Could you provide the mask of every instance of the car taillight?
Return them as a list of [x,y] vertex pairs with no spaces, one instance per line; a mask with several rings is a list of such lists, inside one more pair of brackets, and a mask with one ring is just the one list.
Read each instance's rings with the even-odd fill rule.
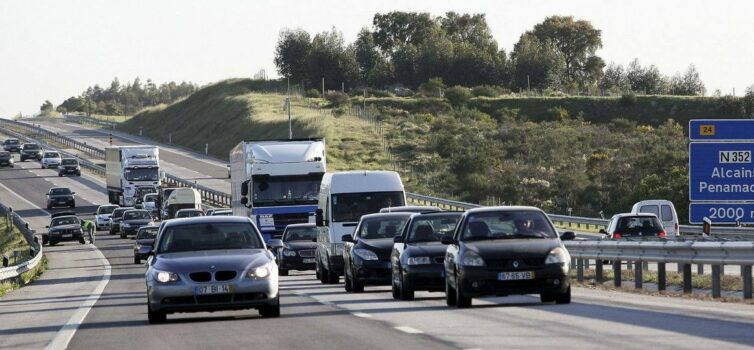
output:
[[666,233],[665,231],[661,231],[658,236],[661,238],[666,238]]
[[614,233],[613,235],[613,239],[621,239],[622,237],[623,236],[619,233]]
[[679,224],[677,223],[675,223],[675,231],[676,235],[678,235],[680,231],[679,230]]

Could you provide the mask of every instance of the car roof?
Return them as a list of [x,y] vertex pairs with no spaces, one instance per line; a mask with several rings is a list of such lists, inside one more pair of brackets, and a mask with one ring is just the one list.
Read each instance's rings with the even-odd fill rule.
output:
[[50,190],[59,189],[66,189],[70,190],[70,188],[66,187],[51,187]]
[[176,212],[181,212],[196,211],[200,211],[204,212],[200,209],[194,208],[183,208],[185,209],[180,209]]
[[129,210],[136,209],[133,207],[119,207],[114,210],[116,211],[124,211],[124,212]]
[[76,212],[74,211],[64,211],[62,212],[52,213],[51,215],[51,219],[52,218],[67,216],[76,216]]
[[539,208],[531,206],[495,206],[493,207],[483,207],[470,209],[465,212],[467,214],[480,213],[489,212],[512,211],[536,211],[544,213],[544,211]]
[[99,207],[97,208],[102,207],[113,207],[120,208],[120,206],[116,204],[106,204],[104,205],[97,206]]
[[380,213],[399,212],[415,212],[419,213],[430,212],[440,212],[443,210],[434,206],[396,206],[394,207],[389,207],[380,209]]
[[312,223],[302,223],[300,224],[291,224],[286,226],[286,230],[290,228],[307,228],[316,227],[316,224]]
[[620,214],[616,214],[613,216],[619,218],[632,217],[657,217],[657,215],[653,213],[618,213]]
[[219,223],[250,223],[251,221],[249,218],[236,216],[199,216],[201,217],[183,218],[177,218],[163,221],[163,225],[166,227],[189,224]]
[[147,226],[143,226],[138,229],[138,231],[150,229],[159,229],[159,226],[155,225],[151,225]]
[[366,219],[385,218],[394,218],[409,217],[417,213],[407,212],[393,212],[391,213],[379,213],[363,215],[360,220],[361,221]]
[[132,208],[126,211],[127,212],[145,212],[149,213],[149,211],[144,209],[140,209]]

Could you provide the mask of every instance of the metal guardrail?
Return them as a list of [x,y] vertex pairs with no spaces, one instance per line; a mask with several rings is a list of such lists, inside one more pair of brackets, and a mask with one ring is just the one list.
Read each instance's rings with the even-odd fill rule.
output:
[[0,268],[0,282],[10,278],[14,278],[36,267],[41,260],[43,252],[42,251],[42,247],[35,238],[35,234],[33,230],[29,229],[28,225],[18,214],[14,212],[8,207],[0,203],[0,215],[4,217],[10,216],[12,225],[22,233],[30,246],[33,257],[30,259],[12,266]]
[[3,126],[7,128],[16,128],[24,130],[32,135],[48,139],[52,141],[86,153],[98,158],[104,159],[105,153],[103,149],[100,149],[79,141],[61,135],[42,128],[38,125],[29,124],[10,120],[0,119],[0,126]]
[[105,167],[103,167],[86,159],[80,157],[74,154],[61,150],[53,145],[43,141],[31,138],[25,135],[3,127],[3,132],[8,134],[25,142],[34,143],[40,143],[44,148],[49,149],[54,149],[60,153],[65,157],[78,159],[79,163],[81,167],[90,171],[95,174],[105,176]]
[[188,187],[196,189],[200,194],[204,203],[214,207],[230,207],[231,197],[229,194],[206,187],[170,174],[166,174],[164,181],[165,185],[169,187]]
[[64,118],[73,122],[80,124],[92,124],[101,126],[109,128],[114,128],[120,123],[114,122],[106,121],[90,117],[85,115],[81,115],[63,114]]
[[[691,264],[712,264],[712,295],[715,299],[721,296],[721,277],[724,265],[740,265],[743,284],[743,298],[752,299],[752,265],[754,265],[754,241],[709,241],[705,240],[689,241],[638,241],[616,240],[597,240],[593,241],[568,241],[564,243],[575,262],[575,266],[577,270],[577,281],[582,282],[584,278],[584,268],[591,258],[595,261],[597,282],[603,282],[603,263],[608,260],[612,265],[615,286],[621,286],[621,261],[634,262],[634,282],[636,288],[642,288],[645,263],[658,263],[658,290],[665,290],[667,280],[665,263],[679,263],[679,269],[683,274],[683,293],[692,293]],[[631,265],[627,264],[629,270]]]

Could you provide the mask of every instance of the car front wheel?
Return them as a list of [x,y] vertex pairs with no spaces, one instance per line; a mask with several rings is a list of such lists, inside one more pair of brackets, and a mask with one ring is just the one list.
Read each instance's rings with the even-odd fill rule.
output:
[[167,316],[166,312],[162,311],[155,311],[151,310],[151,308],[148,303],[148,320],[150,324],[156,324],[163,323],[167,321]]
[[446,300],[446,304],[449,306],[455,306],[457,301],[456,298],[456,292],[454,288],[450,286],[449,280],[448,282],[446,278],[445,288]]
[[280,315],[280,310],[279,295],[272,304],[265,305],[260,307],[258,311],[262,317],[266,318],[279,317]]
[[568,289],[566,292],[560,294],[556,294],[555,296],[555,300],[556,304],[570,304],[571,302],[571,290],[570,285]]

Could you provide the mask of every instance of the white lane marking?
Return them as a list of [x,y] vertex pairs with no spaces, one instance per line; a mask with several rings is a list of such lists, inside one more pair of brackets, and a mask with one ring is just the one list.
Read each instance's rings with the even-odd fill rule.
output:
[[403,326],[394,327],[394,329],[395,329],[408,334],[423,334],[424,332],[420,330],[411,327]]
[[366,318],[372,318],[372,315],[366,313],[360,312],[351,312],[351,314],[357,317]]
[[[96,246],[90,245],[98,256],[100,261],[104,266],[104,273],[100,282],[93,292],[84,300],[77,310],[71,317],[66,324],[62,326],[50,344],[45,349],[65,349],[74,335],[76,331],[100,296],[109,282],[111,273],[111,266],[108,260]],[[50,216],[50,213],[29,201],[1,183],[0,186],[24,202]]]

